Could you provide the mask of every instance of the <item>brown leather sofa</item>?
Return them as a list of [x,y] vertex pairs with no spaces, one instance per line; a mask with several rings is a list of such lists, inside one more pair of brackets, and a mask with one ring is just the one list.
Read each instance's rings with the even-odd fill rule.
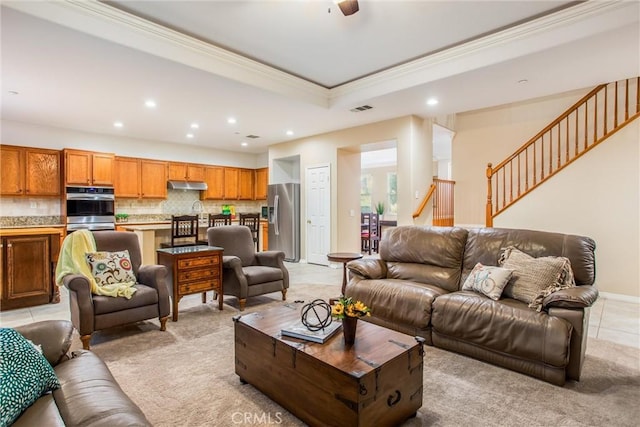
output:
[[28,339],[41,346],[45,357],[53,367],[61,385],[60,388],[44,395],[22,413],[12,426],[16,427],[55,426],[113,427],[120,426],[150,426],[151,424],[139,408],[122,390],[102,360],[91,351],[81,350],[73,352],[69,358],[68,352],[72,339],[73,326],[69,321],[59,320],[38,322],[14,328]]
[[[401,226],[386,231],[380,243],[380,259],[361,259],[347,264],[351,277],[344,294],[363,301],[372,308],[371,322],[405,333],[424,337],[427,344],[450,350],[536,377],[557,385],[564,385],[566,379],[579,380],[586,348],[589,308],[597,299],[598,293],[595,287],[595,242],[587,237],[547,232],[515,229]],[[570,260],[577,286],[555,292],[544,298],[540,313],[517,299],[503,297],[495,301],[479,293],[461,289],[469,273],[478,262],[488,266],[497,265],[502,249],[511,245],[534,257],[561,256]]]

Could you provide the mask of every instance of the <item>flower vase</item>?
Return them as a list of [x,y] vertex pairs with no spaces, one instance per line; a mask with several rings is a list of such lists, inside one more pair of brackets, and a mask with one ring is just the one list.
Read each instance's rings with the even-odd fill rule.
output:
[[348,346],[353,345],[355,341],[358,317],[346,317],[342,319],[342,325],[344,341],[345,345]]

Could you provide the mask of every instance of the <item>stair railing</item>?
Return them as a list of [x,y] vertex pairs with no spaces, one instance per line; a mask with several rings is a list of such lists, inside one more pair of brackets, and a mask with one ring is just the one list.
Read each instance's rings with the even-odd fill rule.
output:
[[414,212],[412,216],[414,220],[415,219],[421,215],[428,202],[433,195],[436,189],[436,184],[431,184],[427,193],[418,207]]
[[435,195],[433,203],[433,226],[453,226],[454,222],[454,189],[455,181],[434,178],[434,183],[436,186]]
[[601,85],[596,87],[507,158],[494,168],[490,162],[486,169],[487,183],[486,226],[492,227],[494,218],[545,181],[640,116],[640,76],[628,79]]

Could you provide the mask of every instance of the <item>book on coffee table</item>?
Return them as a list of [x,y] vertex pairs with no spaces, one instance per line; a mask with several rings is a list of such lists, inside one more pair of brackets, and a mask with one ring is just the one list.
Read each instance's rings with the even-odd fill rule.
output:
[[323,343],[338,331],[342,323],[334,321],[328,326],[317,331],[312,331],[303,325],[301,321],[298,321],[281,330],[281,335],[297,338],[319,343]]

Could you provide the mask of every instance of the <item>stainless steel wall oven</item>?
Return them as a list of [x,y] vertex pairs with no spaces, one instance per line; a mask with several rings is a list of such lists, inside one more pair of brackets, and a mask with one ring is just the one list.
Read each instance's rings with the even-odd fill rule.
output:
[[115,230],[115,200],[114,189],[111,187],[66,187],[66,201],[67,231],[69,232],[81,229],[98,230]]

